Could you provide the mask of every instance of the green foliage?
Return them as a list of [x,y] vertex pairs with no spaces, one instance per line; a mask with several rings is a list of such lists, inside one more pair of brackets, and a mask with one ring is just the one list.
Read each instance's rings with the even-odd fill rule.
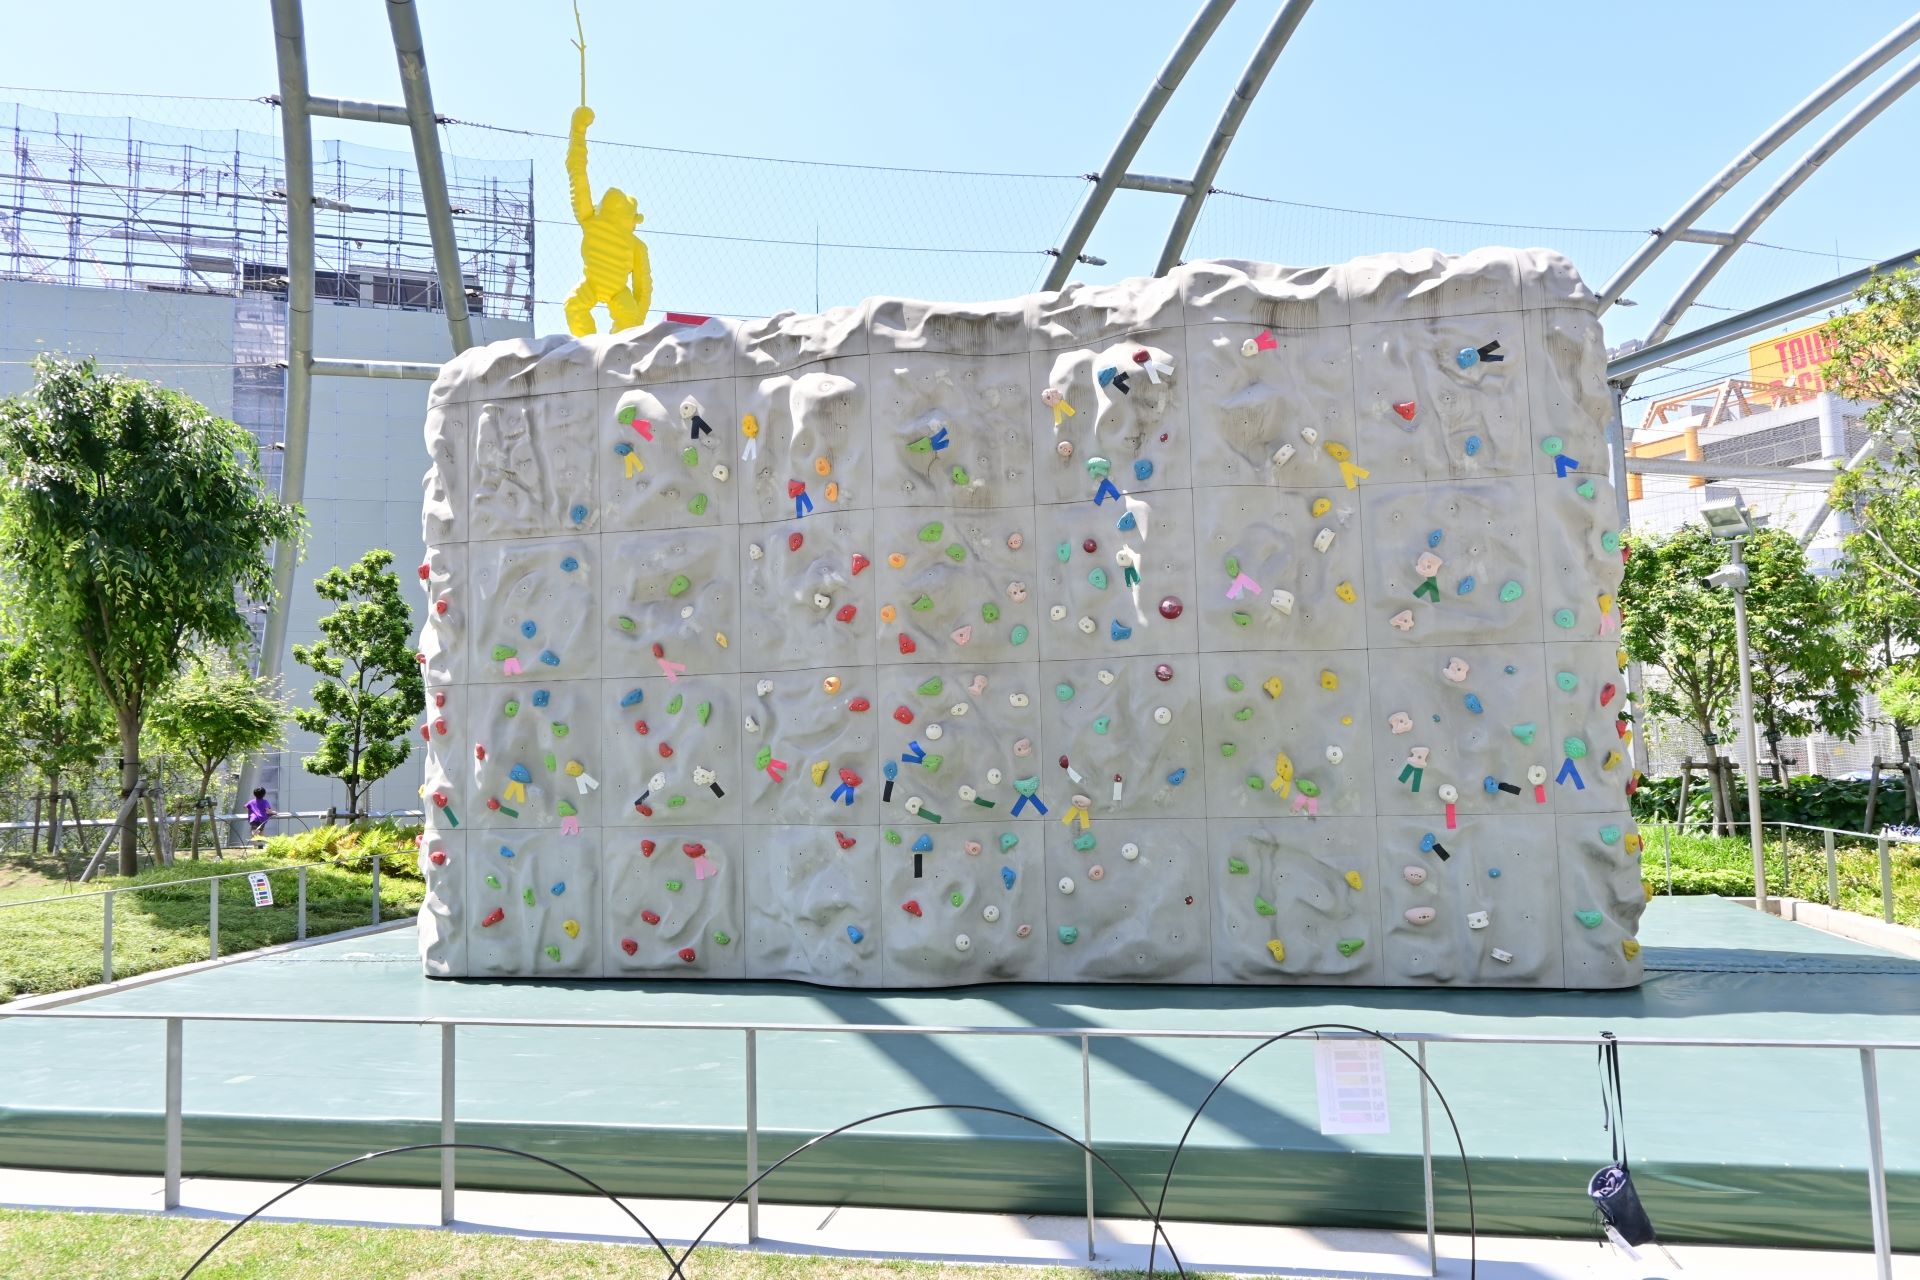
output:
[[205,800],[214,773],[229,760],[279,743],[288,714],[284,699],[276,694],[272,684],[239,667],[228,654],[217,651],[196,653],[154,703],[147,722],[160,749],[185,757],[199,772],[200,785],[197,800]]
[[[1870,783],[1866,780],[1842,780],[1808,776],[1789,777],[1784,785],[1763,777],[1760,784],[1763,822],[1790,822],[1845,831],[1865,831],[1865,812]],[[1643,779],[1630,803],[1634,816],[1641,821],[1675,821],[1680,779],[1676,776]],[[1898,821],[1904,811],[1905,783],[1897,774],[1882,779],[1875,821],[1876,827]],[[1710,794],[1701,776],[1696,774],[1689,796],[1685,820],[1690,826],[1704,827],[1711,822]],[[1744,806],[1735,805],[1744,822]]]
[[1920,725],[1920,660],[1909,658],[1884,671],[1873,687],[1873,692],[1883,711],[1895,724],[1909,726]]
[[[98,371],[94,364],[41,357],[33,390],[0,403],[0,569],[16,586],[10,606],[75,675],[86,674],[115,714],[125,766],[122,785],[130,788],[139,776],[140,732],[150,701],[171,679],[187,649],[197,642],[236,647],[250,638],[235,598],[267,599],[271,590],[271,547],[301,537],[306,522],[298,508],[283,507],[261,486],[256,445],[250,433],[177,392]],[[131,835],[121,845],[122,870],[134,869]]]
[[387,818],[377,821],[323,826],[285,836],[271,837],[265,841],[265,850],[270,856],[290,863],[325,862],[364,868],[375,855],[382,857],[382,873],[420,879],[416,847],[424,828],[420,823],[398,824]]
[[30,638],[0,643],[0,760],[11,754],[20,766],[31,766],[49,787],[57,787],[64,776],[90,770],[115,737],[112,718],[87,677],[74,674],[42,640]]
[[[1667,681],[1646,691],[1646,711],[1683,718],[1704,736],[1724,737],[1731,723],[1740,685],[1733,594],[1707,586],[1704,578],[1727,562],[1729,548],[1698,526],[1688,525],[1665,535],[1633,541],[1622,588],[1624,645],[1630,658],[1661,670]],[[1757,720],[1769,736],[1795,736],[1818,727],[1837,736],[1849,736],[1858,724],[1859,677],[1840,631],[1835,602],[1809,568],[1797,540],[1785,530],[1762,530],[1745,540],[1745,559],[1751,578],[1747,598]]]
[[1828,388],[1850,399],[1876,401],[1863,420],[1867,428],[1895,449],[1907,451],[1906,462],[1914,461],[1914,432],[1920,429],[1920,279],[1904,268],[1889,275],[1874,275],[1855,291],[1856,310],[1833,317],[1823,328],[1831,343],[1831,356],[1821,371]]
[[348,569],[334,567],[314,583],[319,596],[341,606],[318,623],[323,637],[318,644],[293,646],[294,658],[318,673],[312,690],[313,706],[294,710],[294,719],[302,728],[322,736],[318,749],[303,759],[304,768],[317,775],[338,778],[347,785],[349,812],[359,813],[368,787],[402,763],[410,754],[412,725],[425,708],[424,682],[414,653],[411,618],[396,576],[389,570],[393,553],[376,548]]

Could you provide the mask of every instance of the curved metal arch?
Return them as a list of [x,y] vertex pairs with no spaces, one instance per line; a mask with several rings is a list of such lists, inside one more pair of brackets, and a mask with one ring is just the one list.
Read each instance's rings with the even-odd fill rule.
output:
[[1217,173],[1251,104],[1309,8],[1313,0],[1286,0],[1253,54],[1222,111],[1213,135],[1201,155],[1173,222],[1154,272],[1162,276],[1178,263]]
[[1920,37],[1920,13],[1916,13],[1828,80],[1738,154],[1696,194],[1655,231],[1601,289],[1599,307],[1602,314],[1675,242],[1691,239],[1699,242],[1720,243],[1720,235],[1693,231],[1695,222],[1712,206],[1777,149],[1873,73]]

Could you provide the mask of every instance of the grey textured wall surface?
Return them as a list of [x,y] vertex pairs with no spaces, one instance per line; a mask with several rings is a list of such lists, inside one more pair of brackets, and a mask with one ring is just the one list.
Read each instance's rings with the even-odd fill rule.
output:
[[1614,987],[1638,982],[1641,884],[1616,645],[1620,548],[1606,466],[1604,352],[1592,297],[1564,260],[1543,250],[1382,255],[1324,269],[1201,261],[1162,277],[964,306],[881,299],[815,316],[661,324],[608,337],[494,343],[450,361],[429,396],[422,653],[430,684],[422,952],[430,975],[773,978],[900,988],[1011,980]]

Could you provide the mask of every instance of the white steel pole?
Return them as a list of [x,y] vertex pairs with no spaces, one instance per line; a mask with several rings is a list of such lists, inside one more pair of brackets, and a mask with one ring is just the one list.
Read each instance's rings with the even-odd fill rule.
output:
[[[1746,778],[1750,842],[1754,867],[1756,908],[1763,912],[1769,911],[1758,777],[1758,760],[1748,623],[1745,597],[1747,588],[1743,582],[1734,589],[1737,649],[1740,678],[1742,729],[1746,746]],[[1733,566],[1744,568],[1742,539],[1736,538],[1731,541],[1730,559]]]

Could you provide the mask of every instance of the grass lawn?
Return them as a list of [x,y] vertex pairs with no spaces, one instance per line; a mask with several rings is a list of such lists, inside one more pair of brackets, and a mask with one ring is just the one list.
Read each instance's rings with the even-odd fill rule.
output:
[[[1674,894],[1711,893],[1747,897],[1753,893],[1752,854],[1746,836],[1718,837],[1675,833],[1671,839]],[[1797,897],[1824,903],[1829,897],[1824,846],[1817,833],[1788,830],[1784,858],[1778,827],[1766,828],[1765,849],[1769,895]],[[1870,839],[1838,839],[1836,846],[1839,880],[1839,907],[1877,918],[1881,916],[1881,887],[1877,845]],[[1920,927],[1920,844],[1891,844],[1896,922]],[[1643,873],[1657,895],[1667,893],[1666,847],[1661,827],[1644,827]]]
[[[245,1227],[196,1274],[209,1280],[366,1280],[371,1277],[419,1280],[575,1280],[579,1277],[664,1277],[667,1265],[651,1247],[579,1243],[439,1231],[267,1223]],[[227,1226],[224,1222],[127,1215],[0,1211],[0,1274],[12,1280],[174,1280]],[[1079,1269],[865,1260],[702,1249],[686,1265],[688,1280],[1049,1280],[1076,1280],[1090,1273]],[[1122,1280],[1142,1272],[1107,1272],[1102,1275]]]
[[[181,857],[172,868],[156,868],[128,878],[105,877],[83,887],[19,872],[0,892],[0,903],[46,897],[65,899],[0,909],[0,1000],[72,989],[100,981],[103,899],[92,890],[115,888],[113,956],[117,978],[208,958],[209,885],[170,886],[170,882],[235,871],[268,870],[275,905],[257,908],[244,877],[220,882],[220,948],[223,955],[295,939],[297,928],[297,875],[283,858],[256,856],[194,862]],[[329,866],[307,870],[307,931],[309,937],[372,924],[371,873]],[[381,879],[382,919],[409,917],[418,910],[425,888],[419,880],[386,873]]]

